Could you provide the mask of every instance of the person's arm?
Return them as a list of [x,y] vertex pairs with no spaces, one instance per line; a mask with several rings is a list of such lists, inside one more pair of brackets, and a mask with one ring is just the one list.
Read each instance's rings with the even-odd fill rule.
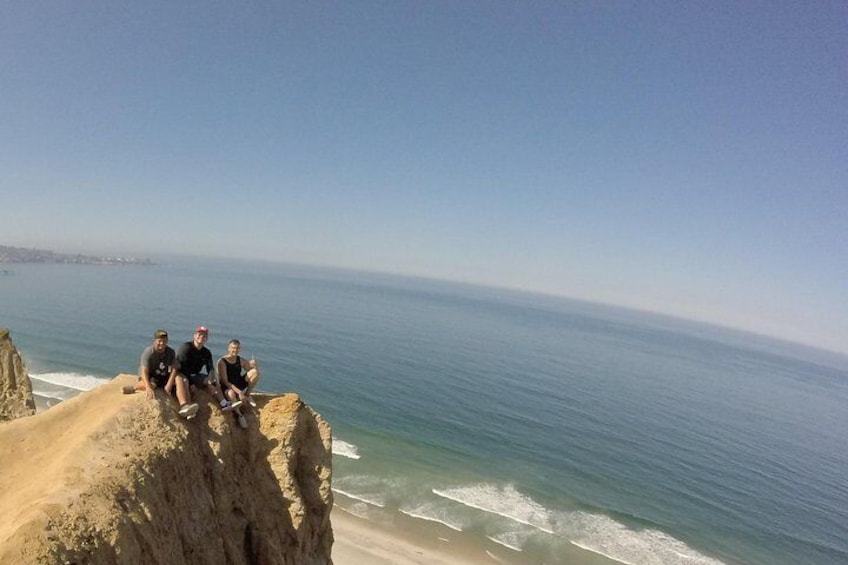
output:
[[[255,358],[251,357],[251,359],[245,363],[243,362],[242,367],[245,368],[246,372],[245,378],[248,383],[241,396],[239,397],[243,399],[247,397],[255,387],[259,380],[260,376],[259,368]],[[251,398],[250,402],[252,406],[255,406],[255,402]]]
[[149,361],[150,353],[146,348],[141,357],[139,369],[139,377],[143,383],[148,398],[152,398],[154,393],[150,382],[149,369]]
[[230,384],[227,377],[226,370],[224,363],[223,358],[218,360],[217,367],[217,374],[218,374],[222,389],[226,390],[230,388]]
[[149,398],[153,398],[154,392],[150,382],[149,373],[149,369],[145,364],[140,367],[139,375],[144,385],[147,397]]
[[206,350],[206,357],[204,361],[204,365],[206,369],[207,373],[207,382],[211,385],[215,385],[220,384],[218,378],[212,356],[210,351]]
[[188,349],[187,344],[183,344],[176,350],[175,355],[175,362],[179,368],[183,368],[182,367],[188,359]]
[[253,357],[249,360],[243,359],[245,358],[240,358],[242,368],[246,371],[253,369],[258,369],[258,363]]

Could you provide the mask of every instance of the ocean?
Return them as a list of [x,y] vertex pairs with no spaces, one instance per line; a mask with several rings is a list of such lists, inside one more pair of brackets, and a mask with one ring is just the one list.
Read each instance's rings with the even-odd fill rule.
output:
[[0,280],[0,327],[8,327],[27,364],[36,394],[53,404],[123,373],[136,373],[139,356],[157,327],[170,331],[172,347],[190,339],[195,325],[209,326],[212,355],[221,356],[229,339],[241,339],[243,355],[256,357],[262,368],[262,392],[298,392],[334,429],[334,486],[337,509],[379,523],[417,526],[446,543],[474,543],[488,552],[494,562],[539,565],[612,562],[631,564],[848,564],[848,357],[698,323],[566,299],[428,280],[270,263],[165,257],[154,266],[14,265]]

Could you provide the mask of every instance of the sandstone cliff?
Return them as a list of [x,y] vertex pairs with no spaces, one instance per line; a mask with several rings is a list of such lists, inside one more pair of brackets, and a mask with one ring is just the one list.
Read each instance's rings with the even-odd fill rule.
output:
[[242,564],[331,565],[331,430],[325,421],[292,393],[277,397],[257,397],[259,407],[248,417],[250,428],[242,431],[231,416],[221,413],[204,393],[199,394],[201,409],[193,421],[179,419],[174,403],[164,399],[148,400],[144,394],[122,395],[120,386],[133,383],[136,377],[119,374],[113,381],[39,414],[0,424],[0,564],[36,563],[53,564]]
[[32,393],[32,387],[24,364],[11,339],[9,330],[5,328],[0,328],[0,422],[14,419],[35,414],[36,409]]

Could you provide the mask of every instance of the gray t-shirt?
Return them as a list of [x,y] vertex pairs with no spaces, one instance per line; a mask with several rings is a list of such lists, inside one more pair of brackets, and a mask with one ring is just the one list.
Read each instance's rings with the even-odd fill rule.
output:
[[171,371],[174,366],[178,367],[174,350],[168,345],[162,353],[157,352],[152,344],[143,351],[140,360],[140,368],[147,366],[149,379],[161,387],[167,383]]

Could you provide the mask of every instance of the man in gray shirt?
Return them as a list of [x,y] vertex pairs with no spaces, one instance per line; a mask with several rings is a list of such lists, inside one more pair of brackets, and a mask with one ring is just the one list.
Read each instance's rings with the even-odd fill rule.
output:
[[154,332],[152,344],[143,351],[140,359],[139,372],[139,378],[135,386],[124,387],[123,393],[132,393],[136,391],[145,391],[148,398],[154,398],[154,389],[159,388],[164,389],[167,395],[175,394],[180,405],[179,414],[188,419],[195,417],[198,409],[198,404],[189,401],[190,397],[188,386],[182,379],[177,378],[179,366],[174,350],[168,346],[168,332],[162,329],[158,329]]

